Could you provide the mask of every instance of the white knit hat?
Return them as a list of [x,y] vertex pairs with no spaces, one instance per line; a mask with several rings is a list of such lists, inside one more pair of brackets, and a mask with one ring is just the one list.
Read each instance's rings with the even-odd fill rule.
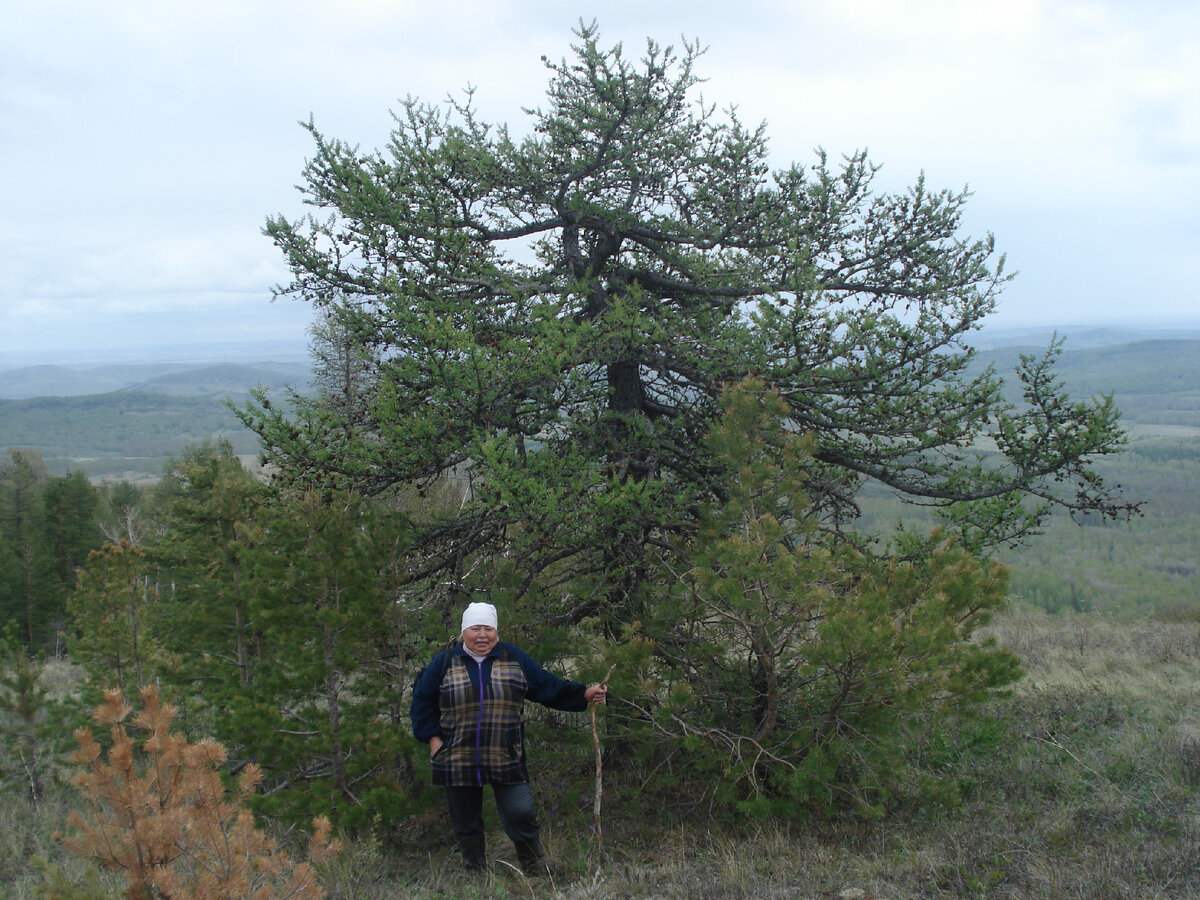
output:
[[473,602],[467,606],[462,615],[461,632],[474,625],[485,625],[498,630],[498,616],[496,608],[492,604],[480,602]]

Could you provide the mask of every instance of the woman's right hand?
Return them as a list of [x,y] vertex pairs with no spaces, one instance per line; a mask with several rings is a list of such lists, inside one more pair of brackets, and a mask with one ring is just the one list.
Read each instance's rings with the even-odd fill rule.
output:
[[438,736],[434,736],[429,739],[430,754],[431,758],[440,750],[444,742],[442,738]]

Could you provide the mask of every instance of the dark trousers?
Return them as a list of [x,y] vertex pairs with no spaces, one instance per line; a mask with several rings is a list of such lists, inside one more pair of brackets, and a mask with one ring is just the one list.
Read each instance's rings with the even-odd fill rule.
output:
[[[529,783],[507,785],[501,784],[491,784],[503,827],[510,839],[517,843],[531,841],[539,835],[540,829]],[[457,839],[464,843],[484,836],[483,801],[484,788],[472,786],[463,787],[449,786],[445,789],[452,828]]]

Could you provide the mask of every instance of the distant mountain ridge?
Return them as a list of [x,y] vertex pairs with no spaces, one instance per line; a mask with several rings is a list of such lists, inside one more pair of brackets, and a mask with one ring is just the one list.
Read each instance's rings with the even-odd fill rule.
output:
[[0,371],[0,399],[20,400],[41,397],[80,397],[127,390],[133,390],[177,396],[208,397],[246,397],[251,388],[262,386],[274,392],[288,385],[307,391],[311,378],[311,368],[304,363],[267,361],[250,364],[239,363],[195,364],[171,363],[137,364],[111,364],[78,368],[56,365],[43,365]]
[[165,372],[154,376],[132,387],[137,390],[183,396],[245,396],[250,388],[264,388],[272,392],[291,386],[303,392],[308,389],[311,373],[307,366],[265,363],[252,366],[230,363],[182,371]]
[[1066,350],[1084,350],[1116,345],[1138,343],[1149,340],[1200,340],[1200,328],[1144,328],[1088,325],[1088,326],[985,327],[969,336],[967,342],[979,350],[996,350],[1004,348],[1045,349],[1056,336],[1062,339]]
[[[0,371],[0,453],[11,447],[40,450],[53,474],[82,468],[92,477],[154,478],[161,473],[164,459],[202,441],[229,440],[237,452],[252,457],[258,450],[257,436],[244,427],[227,403],[243,407],[253,386],[263,386],[274,401],[284,399],[285,384],[306,393],[313,386],[310,364],[296,361],[208,361],[186,363],[115,363],[86,367],[43,365]],[[1056,370],[1071,398],[1081,401],[1111,392],[1127,424],[1139,427],[1141,433],[1200,434],[1200,337],[1105,343],[1103,334],[1068,339]],[[1048,346],[1052,331],[1025,334],[1027,344],[978,351],[975,372],[991,363],[1008,383],[1009,399],[1019,403],[1019,386],[1012,386],[1012,372],[1022,353],[1042,354]]]

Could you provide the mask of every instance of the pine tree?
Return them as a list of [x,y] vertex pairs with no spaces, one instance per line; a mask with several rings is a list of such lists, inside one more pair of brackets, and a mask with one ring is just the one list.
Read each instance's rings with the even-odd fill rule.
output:
[[50,767],[54,746],[47,738],[46,715],[49,705],[49,694],[42,682],[43,664],[31,655],[16,637],[16,622],[9,622],[0,636],[0,732],[4,777],[24,784],[34,804],[41,802],[47,772]]
[[4,566],[0,587],[4,588],[4,596],[0,596],[0,609],[6,617],[22,622],[22,639],[32,648],[47,645],[53,638],[53,624],[62,599],[59,582],[54,578],[54,563],[47,538],[43,497],[48,476],[39,452],[11,450],[8,464],[0,467],[0,532]]
[[410,789],[403,781],[410,774],[412,745],[399,704],[404,687],[402,671],[395,671],[405,650],[397,643],[419,641],[419,632],[395,601],[396,565],[404,545],[394,516],[358,496],[310,492],[279,497],[263,514],[272,540],[258,551],[250,590],[255,625],[268,652],[259,662],[254,683],[226,701],[226,718],[217,725],[248,757],[262,762],[273,798],[262,805],[291,818],[327,813],[342,827],[366,827],[377,817],[391,818]]
[[170,624],[158,633],[166,661],[158,673],[187,714],[187,726],[215,735],[236,759],[260,764],[268,790],[254,805],[292,820],[328,813],[342,828],[367,825],[378,816],[389,818],[406,795],[412,774],[412,740],[404,737],[402,695],[411,672],[403,664],[401,643],[418,641],[419,629],[406,625],[395,599],[396,564],[404,546],[396,515],[349,493],[273,491],[250,474],[227,446],[193,448],[173,465],[162,488],[164,536],[149,549],[163,588],[158,621]]
[[101,681],[114,679],[121,690],[136,691],[151,681],[160,653],[160,644],[153,625],[157,596],[153,587],[145,554],[125,539],[116,544],[109,544],[89,554],[86,566],[80,570],[78,585],[67,606],[74,625],[69,647],[72,660],[88,668],[93,678]]
[[242,465],[228,442],[192,447],[169,467],[155,494],[163,507],[164,533],[153,545],[152,556],[172,620],[171,633],[163,636],[174,649],[185,651],[178,659],[189,670],[181,675],[189,679],[211,679],[229,685],[225,670],[232,667],[236,689],[245,689],[256,678],[256,667],[262,656],[261,638],[252,610],[253,563],[266,540],[258,519],[266,498],[266,486]]
[[47,534],[58,577],[66,592],[74,587],[76,571],[84,562],[91,551],[99,548],[104,539],[96,521],[100,500],[99,491],[91,484],[82,470],[77,470],[62,478],[52,478],[47,482],[43,499]]
[[[753,379],[728,392],[707,442],[723,465],[726,500],[703,509],[698,535],[683,553],[663,554],[663,596],[673,597],[638,634],[648,652],[633,666],[642,693],[632,701],[662,734],[682,741],[697,763],[722,774],[715,789],[726,799],[759,811],[801,803],[821,807],[851,798],[868,807],[901,783],[905,751],[913,735],[941,713],[969,709],[1019,675],[1012,655],[972,636],[1006,600],[1007,575],[999,564],[983,562],[940,532],[886,555],[866,554],[822,532],[807,502],[802,456],[811,452],[812,439],[786,429],[786,407],[777,394]],[[680,557],[690,562],[686,571],[672,568]]]
[[169,730],[176,710],[160,701],[153,686],[140,690],[141,709],[127,725],[132,709],[119,690],[106,691],[104,703],[94,712],[97,724],[110,726],[110,745],[106,752],[88,728],[76,732],[79,748],[70,760],[81,769],[72,781],[88,801],[90,814],[72,813],[67,824],[72,833],[58,836],[69,851],[124,872],[131,900],[150,900],[155,897],[203,900],[231,900],[237,898],[314,900],[323,896],[311,863],[338,849],[329,838],[329,820],[315,820],[308,861],[296,863],[258,828],[245,804],[262,778],[256,766],[244,767],[232,792],[226,788],[220,771],[226,760],[225,749],[213,741],[190,742]]

